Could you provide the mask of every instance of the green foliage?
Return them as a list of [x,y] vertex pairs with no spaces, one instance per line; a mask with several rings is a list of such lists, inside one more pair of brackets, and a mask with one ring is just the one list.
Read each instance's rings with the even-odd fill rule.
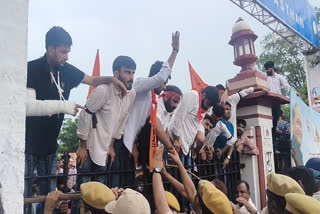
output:
[[58,148],[58,152],[60,153],[64,153],[65,151],[70,152],[76,152],[77,149],[79,144],[79,140],[77,135],[76,133],[78,121],[78,118],[75,119],[75,120],[68,118],[66,119],[65,119],[61,130],[58,139],[59,144]]
[[306,81],[305,81],[300,89],[299,94],[300,92],[300,97],[308,106],[308,92],[307,85]]
[[304,63],[303,56],[300,49],[290,44],[283,39],[278,38],[275,43],[273,40],[272,34],[268,34],[270,35],[265,36],[261,44],[263,47],[263,51],[259,58],[257,62],[258,67],[263,71],[263,66],[265,62],[269,61],[273,61],[277,69],[277,73],[284,75],[287,79],[289,83],[295,90],[299,91],[303,84],[306,78],[305,73],[303,66]]
[[[290,44],[283,39],[279,38],[274,42],[271,33],[270,35],[265,36],[261,43],[263,50],[262,54],[259,57],[257,64],[260,70],[263,70],[264,63],[270,60],[274,62],[277,69],[277,73],[284,75],[287,79],[289,83],[296,91],[300,93],[300,96],[305,103],[308,104],[308,99],[306,79],[304,68],[304,61],[303,56],[300,49]],[[318,26],[320,26],[320,8],[315,8],[317,14],[318,20]],[[288,115],[284,116],[288,117],[289,113]]]
[[282,104],[281,109],[283,112],[283,120],[289,122],[290,120],[290,104],[285,104],[287,105],[283,105]]

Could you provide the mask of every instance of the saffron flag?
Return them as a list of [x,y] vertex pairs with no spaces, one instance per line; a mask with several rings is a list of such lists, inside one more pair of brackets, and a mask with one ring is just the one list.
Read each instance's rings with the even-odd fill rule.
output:
[[202,89],[207,87],[208,85],[206,83],[205,84],[201,78],[196,72],[191,65],[188,61],[190,74],[192,89],[198,91],[198,92],[202,90]]
[[199,75],[196,72],[191,65],[190,62],[188,62],[189,66],[190,76],[191,80],[192,90],[196,90],[198,92],[199,96],[199,109],[197,115],[199,120],[202,120],[203,118],[201,114],[205,112],[201,107],[201,90],[207,87],[208,85],[205,83],[203,81]]
[[[100,75],[100,65],[99,54],[99,50],[98,48],[96,56],[93,70],[92,75],[92,76],[97,77],[101,76]],[[95,87],[94,86],[90,86],[87,98],[88,99]]]
[[153,168],[152,165],[157,148],[156,128],[156,121],[157,105],[156,96],[154,90],[152,90],[152,95],[151,112],[150,118],[151,124],[150,142],[149,157],[149,166],[150,172],[151,172]]

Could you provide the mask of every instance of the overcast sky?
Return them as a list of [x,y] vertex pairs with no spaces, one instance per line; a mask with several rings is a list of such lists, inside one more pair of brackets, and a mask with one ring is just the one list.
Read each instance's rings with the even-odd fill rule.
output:
[[[112,62],[119,55],[127,55],[133,58],[137,64],[137,68],[135,78],[141,76],[147,76],[152,63],[157,60],[166,60],[171,52],[171,33],[176,30],[180,30],[180,50],[173,68],[172,78],[168,83],[176,85],[184,91],[190,90],[191,86],[187,62],[189,60],[195,69],[205,82],[212,85],[220,83],[224,84],[226,80],[235,76],[240,68],[233,65],[233,49],[228,43],[230,39],[232,27],[236,20],[240,17],[244,18],[251,26],[253,30],[259,37],[256,42],[256,51],[258,56],[261,52],[260,40],[271,31],[269,29],[228,0],[163,0],[159,1],[145,0],[118,0],[114,1],[98,0],[93,1],[75,0],[57,0],[53,1],[29,0],[28,51],[28,60],[36,59],[45,53],[45,34],[53,26],[60,26],[69,32],[73,40],[73,44],[69,57],[69,62],[88,74],[92,73],[96,50],[100,50],[101,75],[112,76]],[[87,86],[82,85],[72,91],[70,99],[75,101],[84,105],[88,90]],[[320,6],[320,0],[309,0],[313,6]]]

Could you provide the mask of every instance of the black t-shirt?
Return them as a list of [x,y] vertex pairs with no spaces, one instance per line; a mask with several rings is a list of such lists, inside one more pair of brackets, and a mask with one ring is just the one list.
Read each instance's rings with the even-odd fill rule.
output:
[[[64,117],[64,114],[57,114],[52,116],[32,117],[26,117],[26,153],[36,155],[43,156],[55,153],[58,145],[57,140]],[[60,98],[57,87],[51,80],[50,69],[45,55],[44,57],[28,62],[27,79],[27,88],[33,88],[36,92],[36,100],[60,100]],[[63,91],[63,95],[66,100],[69,98],[70,90],[80,84],[84,78],[85,74],[75,67],[67,63],[64,64],[66,65],[57,67],[54,76],[57,83],[58,83],[58,74],[59,72],[60,86]]]

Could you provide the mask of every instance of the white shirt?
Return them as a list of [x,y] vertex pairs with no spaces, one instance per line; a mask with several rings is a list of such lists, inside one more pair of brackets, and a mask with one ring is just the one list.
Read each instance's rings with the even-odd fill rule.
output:
[[157,113],[156,115],[157,117],[160,121],[164,131],[168,128],[170,118],[172,114],[172,113],[167,112],[166,107],[165,109],[164,101],[162,97],[161,98],[157,97]]
[[315,192],[312,197],[318,200],[319,202],[320,200],[320,191],[316,192]]
[[136,93],[134,89],[130,90],[126,96],[122,97],[120,91],[115,88],[113,84],[103,84],[94,89],[86,104],[87,109],[97,116],[97,127],[92,129],[92,115],[83,110],[80,113],[77,134],[81,140],[87,140],[87,147],[91,158],[94,163],[100,166],[105,166],[109,146],[113,138],[120,139],[123,134],[124,126],[127,120],[135,99]]
[[230,117],[229,122],[231,122],[235,128],[234,137],[237,138],[237,134],[236,127],[237,123],[236,122],[236,114],[237,106],[241,99],[254,92],[254,88],[253,87],[249,87],[249,88],[241,90],[241,91],[230,96],[228,96],[227,101],[228,102],[231,104],[231,119]]
[[221,134],[227,139],[227,145],[232,146],[233,146],[236,141],[236,138],[232,136],[227,127],[222,121],[218,121],[215,127],[210,131],[206,137],[205,142],[205,144],[210,145],[214,145],[215,142],[217,137]]
[[290,91],[290,86],[284,76],[276,73],[275,74],[274,76],[267,76],[267,79],[269,86],[271,92],[276,93],[281,95],[282,94],[281,89],[284,89],[288,94]]
[[152,96],[151,90],[157,88],[162,84],[167,81],[171,73],[171,69],[168,63],[166,61],[160,71],[155,75],[151,77],[143,78],[138,78],[133,82],[133,87],[136,91],[136,98],[132,110],[130,114],[127,122],[124,129],[123,141],[129,151],[131,152],[132,148],[137,136],[142,128],[145,124],[147,119],[150,115],[151,108]]
[[[240,213],[243,214],[251,214],[250,211],[249,213],[245,206],[242,206],[240,209]],[[256,210],[257,210],[255,206],[255,205],[251,199],[250,197],[248,201],[251,206],[252,207]]]
[[198,126],[202,126],[200,121],[197,116],[198,111],[199,107],[199,96],[197,91],[193,90],[184,94],[182,100],[179,104],[174,112],[172,117],[169,123],[169,134],[172,140],[173,138],[173,134],[179,137],[182,151],[185,155],[189,155],[188,154],[192,145],[194,141],[198,130],[203,130]]

